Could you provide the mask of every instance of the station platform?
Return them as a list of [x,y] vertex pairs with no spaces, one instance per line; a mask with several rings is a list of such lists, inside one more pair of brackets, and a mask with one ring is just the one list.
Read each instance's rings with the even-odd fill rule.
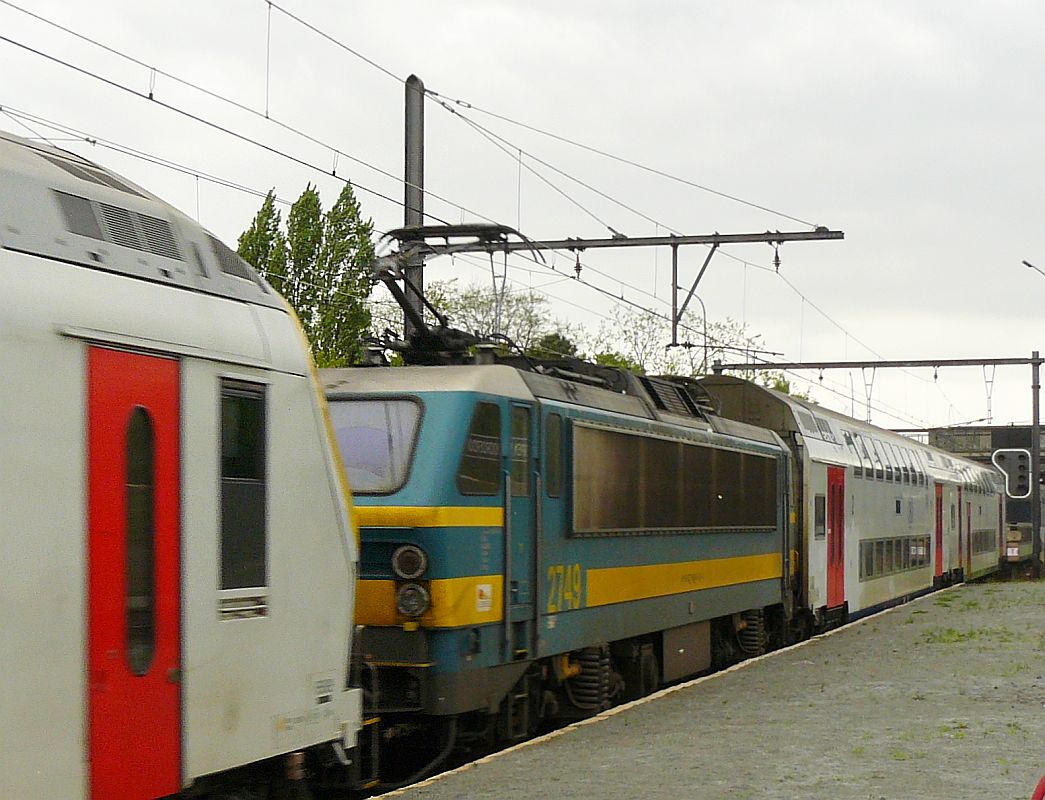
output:
[[956,798],[1027,800],[1045,771],[1045,581],[964,585],[930,595],[803,643],[660,692],[382,797],[412,800],[638,798],[642,800],[808,798],[839,800],[952,800]]

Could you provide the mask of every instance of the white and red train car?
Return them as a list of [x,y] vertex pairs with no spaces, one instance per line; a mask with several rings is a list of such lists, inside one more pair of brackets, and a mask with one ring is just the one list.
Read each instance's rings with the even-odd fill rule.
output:
[[348,498],[327,433],[324,407],[301,330],[281,298],[228,248],[193,221],[131,182],[69,152],[0,133],[0,461],[1,553],[0,798],[140,800],[183,793],[218,797],[285,779],[285,766],[317,748],[341,756],[355,744],[360,723],[360,690],[347,687],[357,554]]
[[791,501],[796,575],[800,581],[801,605],[817,628],[861,616],[945,584],[997,572],[1004,539],[1004,497],[1000,474],[992,469],[794,397],[734,377],[717,375],[700,381],[721,404],[720,415],[775,430],[790,447],[794,460]]

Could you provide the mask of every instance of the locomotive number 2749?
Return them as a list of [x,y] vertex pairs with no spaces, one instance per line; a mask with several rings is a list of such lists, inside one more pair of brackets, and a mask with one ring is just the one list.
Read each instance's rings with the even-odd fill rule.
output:
[[581,608],[582,600],[582,573],[580,564],[563,564],[548,566],[547,576],[548,580],[548,593],[547,614],[557,613],[561,611]]

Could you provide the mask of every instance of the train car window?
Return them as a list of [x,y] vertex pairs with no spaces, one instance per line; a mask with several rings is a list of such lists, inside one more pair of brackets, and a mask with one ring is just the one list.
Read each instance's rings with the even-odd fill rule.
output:
[[880,540],[874,542],[875,547],[874,566],[873,574],[878,575],[882,574],[884,571],[885,551],[884,546],[884,541]]
[[474,410],[457,475],[457,485],[460,492],[467,495],[494,495],[499,493],[501,484],[501,413],[499,407],[493,403],[479,402]]
[[816,539],[824,538],[826,534],[826,496],[822,494],[816,494],[814,500],[814,534]]
[[854,438],[858,446],[858,455],[861,459],[862,469],[863,475],[868,479],[873,479],[873,462],[868,450],[867,444],[859,434],[854,434]]
[[950,506],[950,528],[952,529],[956,527],[956,506],[952,503]]
[[585,535],[666,533],[704,530],[773,529],[777,523],[777,461],[773,456],[718,448],[581,424],[573,423],[573,535]]
[[874,456],[875,468],[875,480],[884,480],[885,471],[884,470],[884,463],[878,443],[875,439],[871,438],[870,441],[872,451]]
[[874,562],[874,556],[873,543],[868,541],[860,541],[860,579],[866,579],[873,576]]
[[888,445],[894,466],[894,480],[898,483],[902,483],[902,478],[904,466],[903,459],[900,450],[902,449],[897,445],[890,444]]
[[368,398],[333,400],[329,403],[331,421],[338,447],[352,491],[359,494],[391,494],[402,488],[409,476],[419,433],[423,407],[420,401],[412,398]]
[[863,474],[863,470],[858,451],[853,439],[849,432],[843,432],[843,436],[846,444],[852,453],[855,460],[855,463],[853,467],[853,475],[857,478],[862,478]]
[[154,503],[154,478],[155,474],[153,426],[148,411],[139,405],[132,412],[127,424],[126,465],[126,625],[128,666],[135,676],[144,676],[152,664],[155,646]]
[[879,445],[882,453],[885,470],[885,480],[891,483],[894,479],[894,462],[892,453],[889,444],[885,442],[881,442]]
[[909,485],[912,481],[912,476],[914,475],[913,464],[908,448],[901,446],[899,450],[902,461],[902,468],[903,483]]
[[512,410],[511,451],[511,490],[513,496],[525,496],[529,495],[530,479],[529,459],[530,445],[530,412],[529,407],[513,406]]
[[899,516],[902,512],[902,503],[901,499],[895,499],[895,514]]
[[221,390],[221,589],[232,589],[262,587],[267,585],[266,497],[266,394],[264,386],[231,380],[222,380]]
[[562,491],[563,462],[562,447],[562,417],[558,414],[550,414],[546,417],[545,430],[545,458],[544,471],[546,492],[549,497],[561,497]]

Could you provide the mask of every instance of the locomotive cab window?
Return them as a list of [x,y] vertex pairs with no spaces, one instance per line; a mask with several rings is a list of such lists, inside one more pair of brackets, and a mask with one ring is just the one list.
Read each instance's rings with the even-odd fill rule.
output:
[[221,386],[221,589],[240,589],[266,586],[267,578],[266,507],[266,398],[265,387],[240,381],[223,380]]
[[498,406],[488,402],[481,402],[476,405],[468,432],[457,476],[457,485],[460,492],[467,495],[494,495],[500,492],[501,431],[501,414]]
[[409,475],[422,415],[421,401],[399,398],[368,398],[359,399],[334,400],[329,404],[331,419],[337,443],[353,492],[361,494],[389,494],[398,491],[405,483]]

